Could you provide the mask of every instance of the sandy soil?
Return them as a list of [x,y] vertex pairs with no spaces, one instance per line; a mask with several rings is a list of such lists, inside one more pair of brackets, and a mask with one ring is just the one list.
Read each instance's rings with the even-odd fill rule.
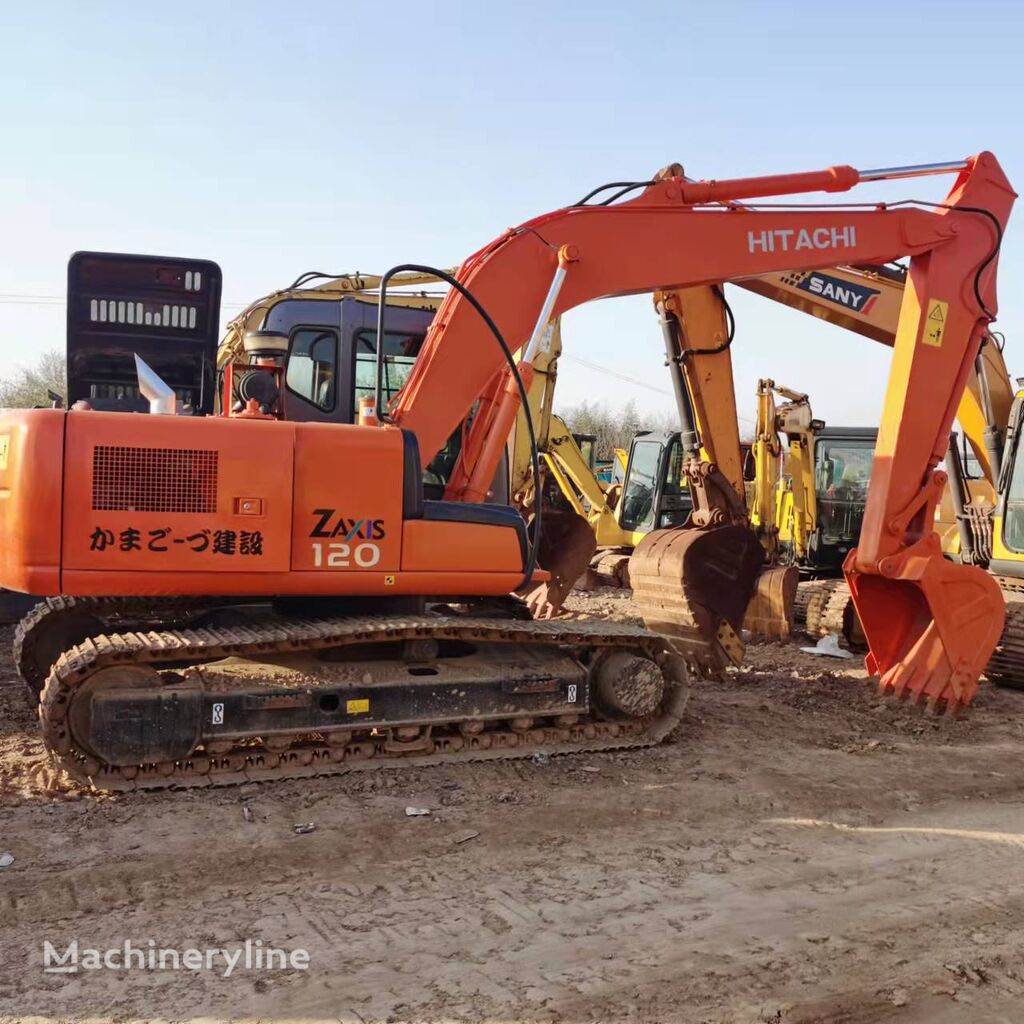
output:
[[[1018,771],[1024,728],[1024,695],[985,689],[966,720],[936,721],[878,698],[855,663],[823,662],[786,645],[752,647],[748,669],[696,688],[683,726],[669,742],[651,751],[377,774],[213,791],[98,797],[78,792],[49,797],[40,745],[6,657],[0,669],[0,848],[16,858],[0,875],[0,1013],[8,1020],[248,1018],[358,1022],[445,1021],[875,1022],[1020,1021],[1024,985],[1024,815]],[[86,946],[234,946],[247,940],[310,952],[310,969],[262,973],[98,971],[56,976],[41,972],[43,940],[62,948],[74,938]],[[627,617],[632,609],[623,597],[601,592],[576,598],[577,609]],[[406,817],[408,805],[431,809],[430,815]],[[316,831],[296,836],[293,825],[312,822]]]

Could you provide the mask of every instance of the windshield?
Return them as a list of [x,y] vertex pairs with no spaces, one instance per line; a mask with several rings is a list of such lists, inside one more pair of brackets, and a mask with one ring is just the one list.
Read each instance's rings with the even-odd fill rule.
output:
[[1009,550],[1016,552],[1024,552],[1024,445],[1018,441],[1015,446],[1011,476],[1006,494],[1003,530],[1004,543]]
[[[415,334],[385,332],[383,400],[386,404],[398,393],[410,374],[423,339],[423,335]],[[359,399],[366,396],[375,396],[376,387],[377,333],[375,329],[362,329],[356,335],[355,398],[354,409],[358,410]]]
[[621,506],[620,524],[625,530],[643,531],[650,530],[653,525],[653,504],[662,447],[659,441],[639,441],[634,443]]
[[820,529],[823,543],[856,542],[860,532],[872,466],[874,444],[872,440],[835,439],[823,438],[817,441],[815,448],[815,477]]

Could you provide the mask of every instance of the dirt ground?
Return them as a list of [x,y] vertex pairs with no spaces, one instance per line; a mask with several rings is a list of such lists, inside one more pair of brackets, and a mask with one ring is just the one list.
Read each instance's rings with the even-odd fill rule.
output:
[[[966,719],[940,722],[878,697],[855,662],[831,662],[773,643],[750,648],[748,669],[696,687],[683,725],[668,743],[649,751],[366,774],[300,783],[104,797],[74,791],[61,800],[46,795],[42,751],[5,653],[0,670],[0,850],[15,858],[0,874],[0,1012],[5,1020],[233,1019],[422,1022],[875,1022],[1020,1021],[1024,988],[1024,806],[1018,774],[1024,742],[1024,695],[985,688]],[[309,969],[266,972],[95,970],[68,976],[42,973],[43,941],[62,949],[76,937],[82,947],[210,947],[255,942],[309,952]],[[607,592],[575,597],[577,609],[628,618],[629,599]],[[296,835],[296,823],[314,823],[315,831]],[[406,806],[432,813],[408,818]]]

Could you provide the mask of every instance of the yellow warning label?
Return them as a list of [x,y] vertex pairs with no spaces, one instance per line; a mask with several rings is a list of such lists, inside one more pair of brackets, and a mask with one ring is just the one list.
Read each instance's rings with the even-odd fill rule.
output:
[[928,304],[926,320],[923,337],[923,343],[935,347],[941,347],[948,316],[948,303],[938,300],[930,300]]
[[386,575],[384,579],[385,586],[394,586],[397,578],[393,575]]
[[354,714],[369,713],[370,707],[370,699],[362,698],[360,699],[352,699],[346,701],[346,712],[349,714]]

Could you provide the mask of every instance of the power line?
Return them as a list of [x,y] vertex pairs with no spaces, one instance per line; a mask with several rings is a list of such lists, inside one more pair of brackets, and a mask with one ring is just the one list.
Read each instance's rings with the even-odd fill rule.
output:
[[577,363],[597,372],[607,375],[665,396],[671,396],[672,392],[662,388],[657,387],[646,382],[622,373],[609,367],[575,356],[571,356],[563,353],[560,359]]

